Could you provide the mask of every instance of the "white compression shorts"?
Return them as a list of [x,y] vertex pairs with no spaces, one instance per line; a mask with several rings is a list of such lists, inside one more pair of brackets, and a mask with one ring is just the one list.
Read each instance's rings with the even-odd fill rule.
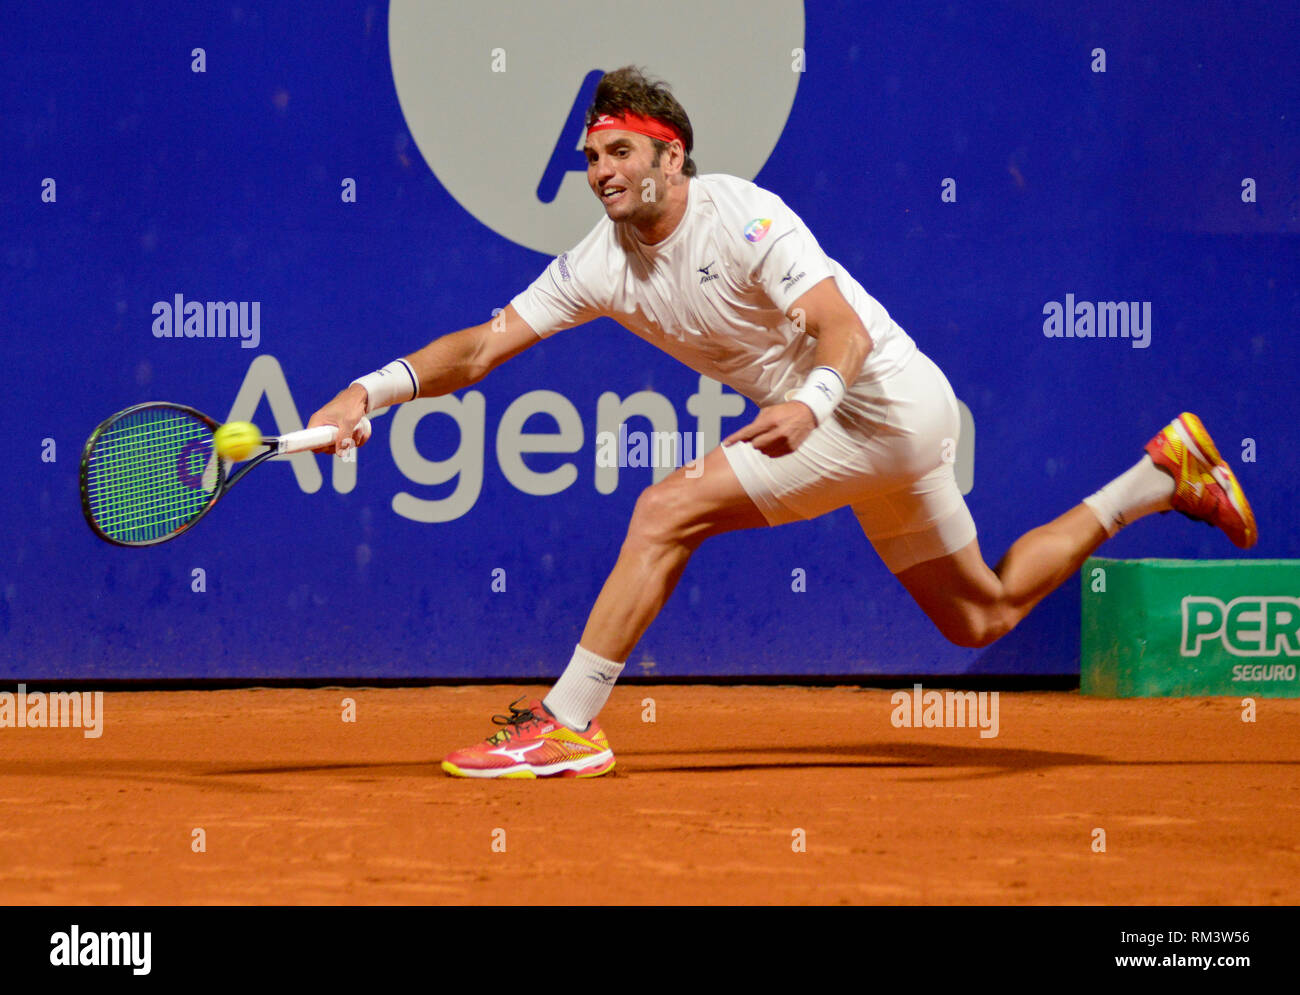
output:
[[865,534],[892,574],[957,551],[976,538],[976,527],[957,485],[952,462],[959,433],[960,417],[955,396],[943,372],[919,350],[898,373],[872,384],[854,386],[855,410],[846,411],[844,405],[813,431],[794,453],[776,458],[765,456],[746,441],[723,449],[742,487],[772,526],[812,518],[849,505]]

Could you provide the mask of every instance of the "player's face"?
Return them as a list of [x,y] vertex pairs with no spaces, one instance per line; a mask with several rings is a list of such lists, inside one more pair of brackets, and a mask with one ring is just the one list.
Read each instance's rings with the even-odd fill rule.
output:
[[660,201],[666,192],[666,183],[662,163],[653,166],[654,148],[648,137],[630,131],[608,130],[589,136],[584,150],[588,161],[588,183],[612,220],[637,222],[651,220],[661,211]]

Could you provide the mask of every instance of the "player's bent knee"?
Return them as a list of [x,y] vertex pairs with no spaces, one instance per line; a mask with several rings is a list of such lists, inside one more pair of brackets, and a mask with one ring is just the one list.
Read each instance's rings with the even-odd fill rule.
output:
[[950,642],[965,648],[985,648],[1005,635],[1013,626],[1002,613],[993,611],[967,610],[939,624],[940,631]]
[[690,523],[688,508],[677,488],[661,482],[645,489],[638,498],[628,530],[628,538],[656,545],[673,543],[679,541],[684,527]]

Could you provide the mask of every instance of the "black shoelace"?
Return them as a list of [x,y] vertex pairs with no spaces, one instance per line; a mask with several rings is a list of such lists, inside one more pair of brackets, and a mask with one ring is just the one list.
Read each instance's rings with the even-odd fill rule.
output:
[[522,697],[509,704],[510,715],[496,714],[492,716],[493,723],[505,727],[488,737],[487,741],[495,745],[505,742],[513,735],[517,735],[520,726],[533,721],[543,721],[543,716],[538,715],[526,707],[521,709],[515,706],[526,699]]

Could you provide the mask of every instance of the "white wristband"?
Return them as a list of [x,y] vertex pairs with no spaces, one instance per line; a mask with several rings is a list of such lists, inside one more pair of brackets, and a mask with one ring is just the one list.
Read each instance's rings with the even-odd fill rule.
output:
[[787,393],[786,400],[804,402],[813,412],[816,422],[820,426],[842,400],[846,391],[845,385],[837,370],[828,366],[822,366],[814,369],[800,388]]
[[411,400],[419,395],[419,386],[418,379],[412,366],[402,358],[392,362],[381,369],[353,381],[351,385],[361,385],[367,391],[367,413]]

